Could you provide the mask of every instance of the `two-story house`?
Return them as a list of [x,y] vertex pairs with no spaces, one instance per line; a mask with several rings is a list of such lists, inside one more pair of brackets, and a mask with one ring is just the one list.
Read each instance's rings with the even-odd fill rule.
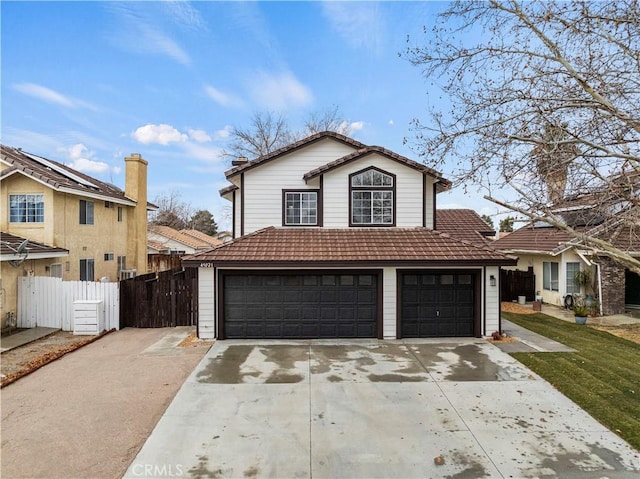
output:
[[209,251],[186,256],[182,264],[199,268],[199,336],[203,338],[392,338],[457,336],[482,337],[499,329],[499,267],[517,263],[515,259],[479,242],[463,241],[436,230],[436,195],[452,186],[439,172],[379,146],[368,146],[338,133],[322,132],[251,161],[239,160],[225,175],[231,184],[220,193],[232,202],[234,239]]
[[147,266],[147,210],[154,207],[147,203],[147,162],[137,153],[125,158],[125,191],[84,174],[58,162],[14,148],[2,145],[0,159],[0,241],[3,247],[1,266],[2,280],[2,317],[3,325],[8,312],[16,312],[17,278],[24,275],[51,276],[65,280],[104,281],[118,281],[123,271],[145,273]]

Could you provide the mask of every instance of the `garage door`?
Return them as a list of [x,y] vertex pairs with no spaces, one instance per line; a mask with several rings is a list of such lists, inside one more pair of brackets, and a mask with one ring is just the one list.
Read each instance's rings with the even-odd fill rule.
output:
[[225,274],[223,278],[223,338],[233,338],[373,338],[377,337],[377,289],[378,279],[376,274],[323,273],[321,274],[261,274],[257,273]]
[[474,336],[475,296],[475,273],[454,273],[414,272],[402,274],[400,278],[401,284],[401,292],[400,296],[401,308],[400,328],[402,337],[408,338],[415,337],[451,337]]

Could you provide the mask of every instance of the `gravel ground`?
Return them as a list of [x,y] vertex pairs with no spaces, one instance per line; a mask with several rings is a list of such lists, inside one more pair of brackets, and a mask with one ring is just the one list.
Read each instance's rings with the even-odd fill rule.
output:
[[121,478],[128,467],[185,380],[211,346],[210,342],[189,340],[186,347],[177,345],[191,332],[187,330],[177,342],[169,344],[161,339],[176,334],[177,328],[147,329],[126,328],[109,334],[46,365],[2,389],[2,436],[0,477],[5,478]]

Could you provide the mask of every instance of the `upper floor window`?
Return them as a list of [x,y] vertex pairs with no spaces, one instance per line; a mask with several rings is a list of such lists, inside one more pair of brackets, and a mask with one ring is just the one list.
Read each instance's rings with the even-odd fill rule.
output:
[[314,226],[318,225],[318,191],[283,191],[284,203],[283,222],[285,226]]
[[370,168],[350,175],[351,226],[393,226],[395,222],[395,176],[374,168]]
[[44,223],[44,194],[20,194],[18,195],[9,195],[10,211],[10,216],[9,221],[13,223]]
[[94,225],[94,202],[86,200],[80,200],[80,205],[79,220],[80,224]]
[[117,209],[117,220],[118,222],[122,222],[123,220],[123,207],[119,206]]

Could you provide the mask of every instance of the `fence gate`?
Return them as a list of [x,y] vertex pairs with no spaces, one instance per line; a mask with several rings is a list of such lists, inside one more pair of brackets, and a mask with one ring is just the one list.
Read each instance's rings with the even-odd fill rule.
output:
[[517,301],[519,296],[525,296],[527,301],[535,301],[535,276],[533,271],[533,267],[529,267],[527,271],[513,270],[507,270],[501,269],[500,278],[501,301]]
[[191,326],[197,324],[197,268],[181,268],[157,273],[152,273],[121,281],[120,286],[120,327],[154,328],[159,327]]

